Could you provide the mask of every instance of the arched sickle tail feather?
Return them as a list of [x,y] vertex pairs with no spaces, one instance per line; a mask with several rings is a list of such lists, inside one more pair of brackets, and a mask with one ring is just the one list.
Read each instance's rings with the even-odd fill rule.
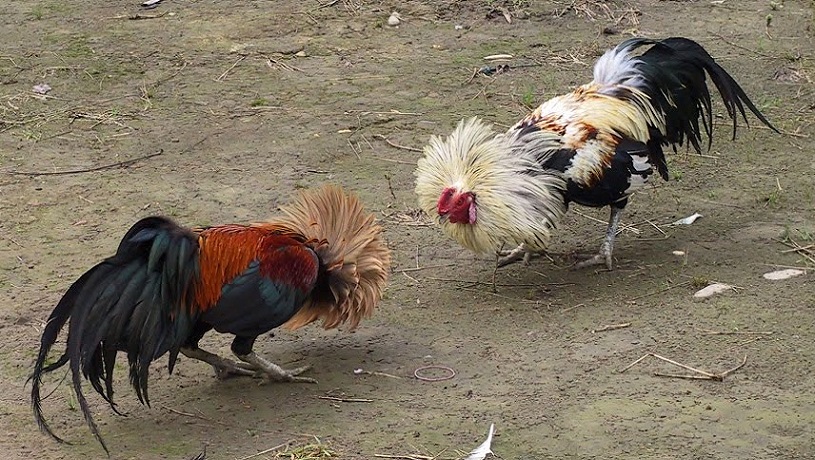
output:
[[[733,122],[733,139],[735,139],[737,127],[737,109],[745,123],[749,125],[744,106],[748,108],[760,121],[775,132],[779,132],[759,110],[732,76],[718,64],[702,46],[691,40],[680,37],[672,37],[658,43],[672,49],[681,62],[697,62],[710,75],[711,79],[722,97],[729,115]],[[646,60],[650,50],[643,55],[643,60]]]
[[[595,65],[595,81],[608,88],[600,92],[628,99],[625,87],[635,88],[648,96],[652,104],[665,115],[665,137],[668,142],[681,144],[686,135],[696,150],[701,151],[699,145],[701,138],[698,121],[701,115],[703,127],[710,140],[713,129],[710,94],[706,82],[706,73],[710,77],[721,96],[729,116],[733,122],[733,134],[735,138],[738,114],[747,122],[745,106],[763,123],[774,131],[779,132],[759,110],[732,76],[718,64],[702,46],[692,40],[680,37],[673,37],[660,41],[643,38],[633,38],[625,41],[605,54]],[[641,55],[633,56],[633,51],[643,46],[652,46]]]
[[[685,138],[697,153],[701,153],[702,131],[708,137],[708,150],[713,140],[713,119],[711,95],[706,81],[708,75],[721,96],[728,114],[733,123],[733,138],[735,139],[739,113],[747,124],[746,107],[763,123],[774,131],[779,132],[759,110],[732,76],[718,64],[702,46],[692,40],[680,37],[674,37],[659,41],[643,38],[633,38],[625,41],[599,59],[594,70],[595,82],[602,86],[601,93],[625,100],[641,107],[643,113],[651,113],[654,108],[662,120],[648,128],[652,140],[648,141],[651,163],[655,165],[663,178],[668,179],[667,167],[662,149],[664,145],[684,145]],[[642,46],[651,46],[639,56],[633,55],[634,51]]]
[[61,368],[71,360],[67,349],[57,361],[49,365],[45,365],[49,352],[55,343],[61,330],[71,316],[77,298],[90,278],[94,277],[99,271],[104,271],[105,267],[101,264],[90,270],[83,275],[71,286],[52,312],[47,321],[42,335],[40,348],[33,371],[28,380],[32,382],[31,399],[35,420],[41,430],[49,435],[58,442],[64,443],[67,442],[53,432],[43,416],[41,403],[42,399],[41,394],[42,376]]

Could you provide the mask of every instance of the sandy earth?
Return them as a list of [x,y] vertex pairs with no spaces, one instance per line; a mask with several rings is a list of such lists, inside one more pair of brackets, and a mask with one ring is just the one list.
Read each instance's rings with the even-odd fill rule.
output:
[[[318,385],[259,385],[253,379],[216,380],[207,365],[181,358],[174,376],[156,362],[152,376],[152,409],[140,406],[120,373],[118,401],[129,417],[117,417],[96,397],[91,403],[114,458],[187,459],[206,446],[210,459],[237,459],[289,442],[288,458],[373,458],[377,455],[456,458],[482,441],[491,422],[497,427],[493,450],[504,459],[583,458],[815,459],[815,287],[810,274],[772,283],[760,275],[781,266],[815,267],[783,243],[807,245],[815,242],[815,141],[814,4],[810,1],[550,1],[368,2],[341,0],[322,8],[315,0],[230,2],[167,0],[156,10],[140,11],[135,0],[84,2],[18,0],[4,3],[0,17],[0,320],[0,443],[4,458],[102,458],[64,382],[45,403],[55,430],[75,444],[60,446],[38,432],[30,412],[25,380],[32,366],[43,321],[70,283],[96,261],[111,253],[126,228],[141,216],[164,213],[190,225],[253,221],[265,217],[298,189],[332,181],[356,190],[382,221],[396,259],[392,282],[378,312],[354,334],[313,328],[258,341],[257,350],[286,365],[313,364]],[[412,174],[419,152],[389,145],[420,148],[432,134],[447,134],[460,118],[478,114],[499,125],[508,126],[531,106],[590,79],[590,65],[603,50],[633,34],[655,37],[682,35],[701,41],[785,133],[742,129],[733,143],[724,124],[704,157],[682,151],[670,157],[672,180],[634,198],[622,220],[629,225],[617,241],[615,271],[570,271],[561,257],[499,271],[497,294],[489,286],[494,261],[465,253],[417,214]],[[608,212],[576,208],[559,231],[551,251],[566,254],[596,250]],[[720,382],[654,376],[687,372],[651,357],[621,374],[620,369],[650,352],[714,373],[747,363]],[[492,77],[472,76],[486,54],[513,53],[515,69]],[[412,378],[415,368],[430,364],[448,366],[457,373],[450,381],[428,382]],[[712,280],[738,287],[702,302],[691,295]],[[229,337],[214,335],[203,341],[212,349],[228,354]],[[325,450],[310,457],[290,449],[316,443],[317,436]],[[690,226],[665,225],[697,211],[705,216]],[[403,15],[398,29],[385,22],[394,9]],[[46,98],[31,92],[36,84],[51,86]],[[319,397],[361,398],[371,402],[342,402]],[[57,375],[46,382],[48,392],[60,382]],[[631,325],[601,332],[603,325]],[[273,458],[282,448],[254,458]]]

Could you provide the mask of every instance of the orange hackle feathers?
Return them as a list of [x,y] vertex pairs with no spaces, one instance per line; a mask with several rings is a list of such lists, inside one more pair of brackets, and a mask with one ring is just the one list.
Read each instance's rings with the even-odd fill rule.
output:
[[347,194],[338,186],[325,186],[320,189],[302,192],[292,203],[280,207],[285,216],[274,220],[274,224],[287,227],[306,237],[310,241],[327,273],[330,297],[312,296],[307,302],[283,327],[297,329],[321,318],[325,329],[334,328],[346,322],[351,330],[355,329],[363,318],[370,316],[381,297],[388,278],[391,259],[390,252],[381,236],[381,227],[375,223],[374,215],[365,212],[359,199],[354,194]]

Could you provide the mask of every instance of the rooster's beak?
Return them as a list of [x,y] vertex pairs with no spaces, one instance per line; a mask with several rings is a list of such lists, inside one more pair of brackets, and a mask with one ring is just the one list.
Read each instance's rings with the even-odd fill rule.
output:
[[439,214],[439,220],[442,225],[448,221],[448,214],[446,213],[444,214]]

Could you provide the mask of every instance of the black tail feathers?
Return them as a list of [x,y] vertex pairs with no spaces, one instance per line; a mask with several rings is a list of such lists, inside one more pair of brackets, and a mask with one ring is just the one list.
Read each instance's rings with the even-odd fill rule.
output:
[[[81,388],[82,377],[86,378],[95,390],[116,410],[113,400],[113,373],[117,352],[126,351],[128,359],[131,383],[142,403],[149,404],[147,385],[149,364],[169,351],[171,370],[180,348],[196,319],[183,304],[192,300],[194,281],[198,274],[197,236],[163,217],[148,217],[134,224],[123,238],[115,255],[96,265],[78,279],[68,290],[51,313],[42,335],[40,348],[30,380],[32,384],[31,400],[35,419],[42,430],[60,442],[65,442],[53,433],[44,418],[41,405],[42,376],[69,364],[73,385],[81,411],[93,434],[108,453],[107,447],[101,437]],[[45,365],[50,350],[55,344],[60,332],[68,324],[67,344],[62,356],[52,364]]]
[[[653,105],[665,115],[665,131],[652,130],[651,146],[657,164],[665,162],[660,146],[669,144],[682,146],[686,138],[696,152],[701,153],[702,131],[708,137],[708,150],[712,144],[713,120],[711,95],[705,79],[708,74],[720,94],[733,125],[733,138],[735,139],[739,113],[748,125],[745,107],[751,111],[761,122],[773,130],[779,132],[759,110],[732,76],[718,64],[702,46],[689,38],[673,37],[659,41],[642,38],[632,38],[620,44],[614,51],[630,53],[642,46],[651,46],[648,50],[634,58],[636,71],[628,76],[627,81],[621,83],[633,86],[648,95]],[[659,168],[662,176],[667,179],[667,168]]]
[[[689,64],[699,72],[704,82],[704,70],[708,73],[721,96],[729,116],[733,123],[733,139],[735,139],[737,128],[737,118],[740,113],[745,123],[749,125],[744,105],[764,124],[775,131],[779,132],[759,110],[732,76],[716,62],[710,54],[698,43],[690,39],[679,37],[673,37],[658,42],[656,46],[644,54],[642,58],[647,61],[647,55],[653,52],[660,53],[660,47],[669,49],[668,55],[672,54],[677,66]],[[709,115],[710,103],[709,96],[705,104]],[[707,121],[712,122],[710,116]],[[712,131],[712,124],[709,125]]]

